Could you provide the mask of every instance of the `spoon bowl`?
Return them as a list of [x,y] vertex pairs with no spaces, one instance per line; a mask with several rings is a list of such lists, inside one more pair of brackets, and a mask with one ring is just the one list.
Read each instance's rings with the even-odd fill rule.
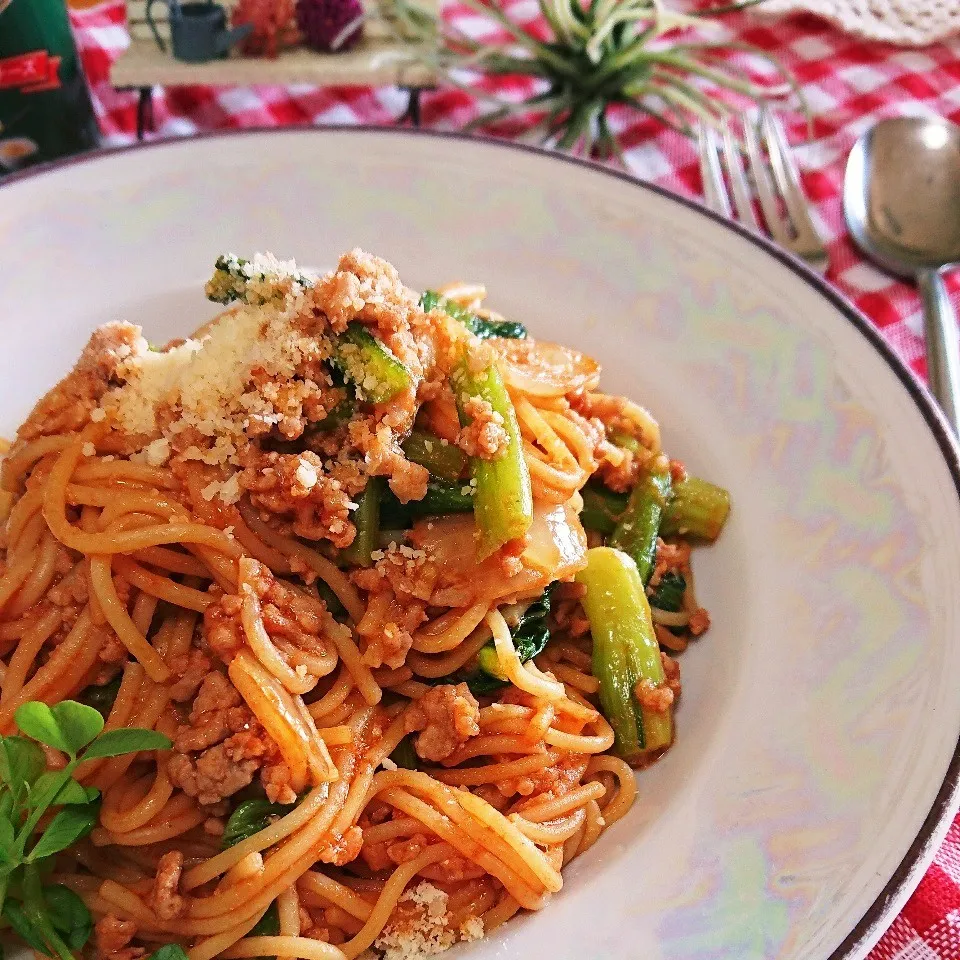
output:
[[880,121],[857,141],[850,155],[845,172],[843,200],[845,219],[856,245],[871,259],[888,272],[915,278],[923,298],[930,386],[955,431],[960,420],[960,369],[956,325],[940,272],[960,262],[960,127],[938,119],[900,118]]

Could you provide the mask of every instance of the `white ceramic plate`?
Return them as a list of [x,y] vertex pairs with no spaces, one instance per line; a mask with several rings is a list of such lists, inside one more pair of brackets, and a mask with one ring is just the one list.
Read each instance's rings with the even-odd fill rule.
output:
[[639,398],[661,419],[666,450],[732,491],[735,508],[720,544],[696,555],[699,592],[714,616],[711,632],[683,656],[684,685],[677,746],[642,778],[634,810],[566,873],[565,887],[548,908],[459,951],[458,957],[572,960],[850,960],[864,956],[918,881],[955,812],[960,722],[960,516],[957,455],[931,403],[865,321],[790,258],[695,206],[616,174],[527,150],[480,141],[405,132],[348,129],[217,136],[116,153],[17,178],[0,189],[0,277],[4,371],[0,381],[0,431],[13,430],[37,396],[66,371],[93,326],[115,318],[141,323],[152,340],[188,332],[212,312],[201,289],[218,252],[269,250],[314,266],[332,265],[340,252],[357,244],[390,259],[414,288],[460,278],[485,281],[495,306],[543,335],[581,347],[603,360],[606,388]]

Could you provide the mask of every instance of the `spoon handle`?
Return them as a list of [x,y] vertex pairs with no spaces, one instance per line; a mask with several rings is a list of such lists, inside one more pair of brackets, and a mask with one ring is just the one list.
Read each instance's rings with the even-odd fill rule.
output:
[[925,270],[918,275],[918,283],[923,301],[928,374],[931,389],[956,434],[960,425],[960,359],[957,326],[948,294],[941,273],[936,270]]

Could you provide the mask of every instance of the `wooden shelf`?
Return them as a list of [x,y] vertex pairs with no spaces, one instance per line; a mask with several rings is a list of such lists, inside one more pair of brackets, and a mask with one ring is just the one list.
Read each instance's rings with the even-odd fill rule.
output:
[[435,75],[416,59],[417,48],[390,40],[366,37],[356,47],[343,53],[324,54],[301,48],[285,51],[275,59],[234,56],[203,63],[187,63],[176,60],[170,53],[161,51],[153,40],[133,38],[130,46],[112,66],[110,80],[115,87],[206,85],[242,86],[307,84],[321,86],[356,85],[397,85],[416,88],[430,87],[435,81]]

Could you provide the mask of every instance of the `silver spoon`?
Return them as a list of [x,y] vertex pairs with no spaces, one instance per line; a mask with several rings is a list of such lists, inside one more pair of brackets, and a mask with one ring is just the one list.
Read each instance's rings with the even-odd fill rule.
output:
[[938,119],[903,118],[880,121],[856,142],[846,165],[843,200],[846,223],[858,247],[881,267],[899,275],[914,277],[922,295],[930,388],[956,433],[960,422],[960,360],[957,328],[942,276],[944,269],[960,264],[960,127]]

